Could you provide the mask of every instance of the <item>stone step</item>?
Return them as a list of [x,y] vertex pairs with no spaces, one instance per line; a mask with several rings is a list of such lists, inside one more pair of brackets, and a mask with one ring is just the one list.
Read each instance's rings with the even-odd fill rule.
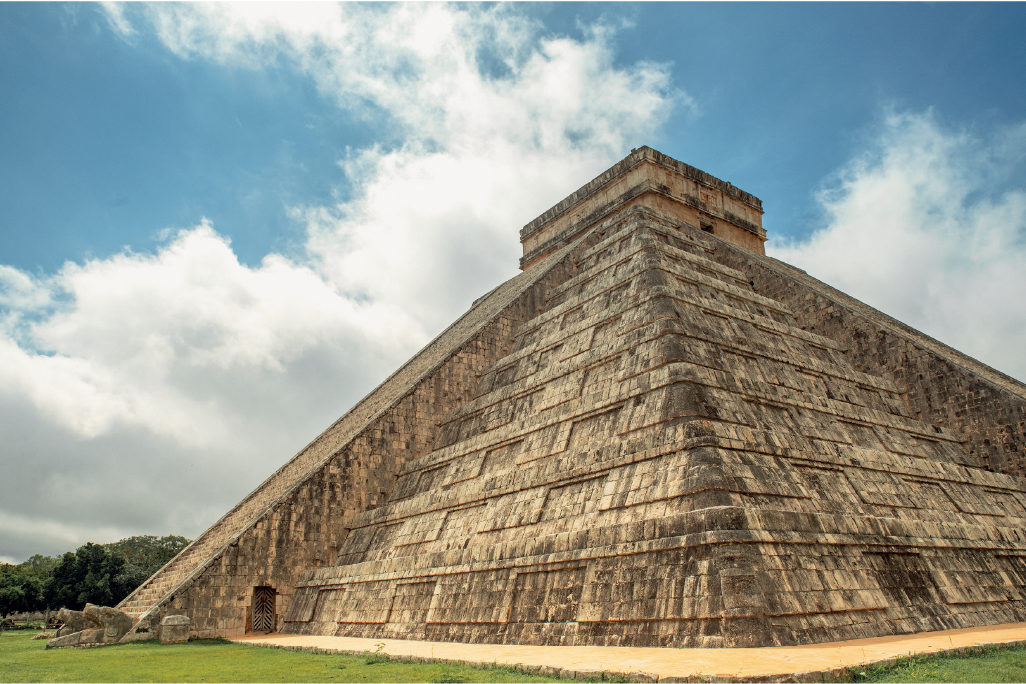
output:
[[182,571],[169,573],[165,571],[156,577],[152,578],[137,591],[130,601],[125,604],[121,609],[125,614],[136,617],[144,613],[156,603],[174,587],[178,584],[185,575]]

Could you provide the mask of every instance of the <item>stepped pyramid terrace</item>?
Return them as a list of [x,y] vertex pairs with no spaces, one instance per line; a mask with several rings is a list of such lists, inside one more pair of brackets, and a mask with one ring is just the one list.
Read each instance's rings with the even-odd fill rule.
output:
[[761,200],[703,172],[643,146],[522,229],[522,273],[480,298],[473,307],[117,606],[136,621],[124,640],[147,638],[167,615],[187,615],[193,635],[208,637],[270,632],[505,644],[722,647],[789,645],[1026,621],[1026,386],[765,254]]

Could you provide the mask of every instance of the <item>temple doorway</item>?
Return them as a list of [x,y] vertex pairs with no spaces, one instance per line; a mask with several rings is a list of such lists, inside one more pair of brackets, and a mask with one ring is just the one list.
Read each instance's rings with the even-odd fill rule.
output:
[[252,632],[274,632],[276,620],[275,611],[275,601],[276,593],[275,588],[264,586],[254,588],[253,605]]

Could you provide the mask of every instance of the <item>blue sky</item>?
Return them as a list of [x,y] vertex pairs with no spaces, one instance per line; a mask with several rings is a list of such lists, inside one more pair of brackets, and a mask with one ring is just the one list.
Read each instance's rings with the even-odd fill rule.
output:
[[[517,272],[518,228],[643,143],[727,180],[763,199],[769,252],[1019,379],[1026,379],[1026,128],[1026,4],[786,3],[439,5],[131,5],[0,3],[0,350],[0,559],[16,560],[134,534],[197,534],[483,294]],[[82,512],[72,520],[51,511],[54,498]]]

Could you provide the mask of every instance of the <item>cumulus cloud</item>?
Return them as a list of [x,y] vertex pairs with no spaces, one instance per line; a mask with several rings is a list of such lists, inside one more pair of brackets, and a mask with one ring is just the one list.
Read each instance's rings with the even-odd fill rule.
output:
[[291,206],[291,216],[307,231],[303,248],[287,257],[269,253],[257,267],[240,264],[229,244],[206,220],[171,237],[154,254],[127,252],[64,267],[55,274],[34,275],[0,265],[0,443],[4,444],[5,476],[0,483],[0,554],[9,558],[63,551],[87,541],[107,541],[133,533],[196,535],[489,289],[517,272],[518,228],[657,131],[673,104],[688,106],[688,97],[672,88],[666,67],[647,63],[615,67],[608,27],[590,27],[582,40],[549,35],[510,6],[270,4],[174,4],[105,6],[111,29],[136,44],[140,35],[155,34],[174,56],[245,69],[283,68],[310,79],[346,113],[373,123],[379,142],[339,160],[339,202],[326,206]]
[[459,308],[516,271],[519,228],[656,131],[674,103],[688,105],[688,97],[672,88],[666,67],[642,62],[624,70],[614,67],[608,27],[590,27],[586,41],[541,35],[541,27],[507,6],[458,8],[442,4],[398,4],[385,6],[306,4],[286,9],[268,3],[224,5],[164,4],[140,7],[138,20],[148,22],[171,51],[184,58],[206,59],[239,68],[258,68],[285,63],[301,71],[351,113],[388,123],[381,143],[340,160],[352,199],[333,206],[294,207],[294,215],[308,227],[308,255],[330,279],[350,295],[403,303],[427,329],[439,330]]
[[804,241],[769,243],[770,255],[798,266],[835,287],[1016,378],[1026,381],[1026,357],[1021,353],[1026,336],[1026,194],[1020,183],[1026,152],[1026,125],[1007,126],[984,134],[946,128],[930,113],[889,113],[866,151],[841,170],[818,197],[825,216],[824,225]]
[[[52,420],[86,439],[125,425],[140,426],[156,434],[170,435],[190,445],[227,444],[238,439],[226,431],[228,414],[236,410],[235,402],[224,402],[224,382],[241,383],[233,374],[279,375],[309,351],[342,343],[343,348],[360,344],[388,350],[395,333],[410,327],[402,310],[390,311],[380,304],[354,302],[307,267],[296,265],[277,255],[268,255],[257,269],[242,266],[228,244],[204,221],[152,256],[127,253],[79,265],[70,263],[44,285],[48,289],[58,288],[70,298],[67,305],[31,326],[36,351],[25,350],[9,339],[0,344],[0,380],[9,392],[18,392]],[[25,285],[14,294],[32,290]]]
[[[110,531],[195,534],[328,424],[389,370],[410,345],[424,342],[415,323],[405,312],[383,303],[351,299],[309,267],[269,254],[257,268],[240,264],[228,243],[205,222],[186,230],[153,255],[125,253],[80,264],[71,263],[41,282],[19,272],[6,278],[1,292],[7,307],[24,316],[43,303],[52,307],[43,315],[21,321],[21,334],[0,336],[0,443],[4,444],[5,476],[0,482],[0,539],[5,553],[53,552],[75,547],[67,539],[111,541]],[[29,510],[35,514],[33,526],[20,523]],[[11,304],[28,302],[20,311]]]

